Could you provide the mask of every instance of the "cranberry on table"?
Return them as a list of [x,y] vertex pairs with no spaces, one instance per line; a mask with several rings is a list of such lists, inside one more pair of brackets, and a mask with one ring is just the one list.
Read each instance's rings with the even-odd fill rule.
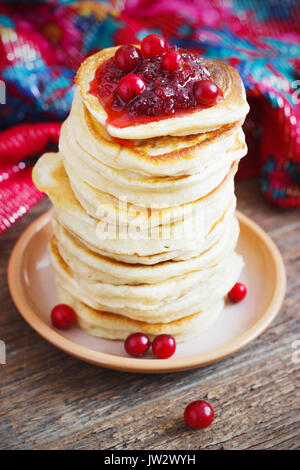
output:
[[129,44],[125,44],[120,47],[116,52],[114,57],[115,63],[119,69],[123,71],[128,72],[132,71],[137,65],[140,61],[141,55],[141,51],[134,46]]
[[140,94],[144,91],[145,87],[145,83],[144,81],[139,75],[135,74],[128,74],[121,79],[118,84],[118,91],[119,95],[124,102],[129,102],[131,99]]
[[215,104],[217,100],[219,94],[219,90],[216,84],[210,80],[200,80],[195,83],[193,89],[194,95],[198,104],[205,106],[211,106]]
[[198,429],[203,429],[211,425],[214,419],[214,411],[212,407],[208,402],[201,400],[196,400],[188,405],[185,409],[184,415],[184,419],[187,425],[190,427]]
[[53,324],[56,328],[63,329],[67,329],[71,327],[74,323],[75,321],[75,313],[73,309],[69,306],[65,304],[58,304],[52,309],[51,314],[51,319]]
[[168,47],[166,40],[160,35],[158,34],[150,34],[144,38],[141,44],[141,51],[144,57],[150,58],[153,57],[162,55],[163,53],[167,51]]
[[124,346],[127,353],[133,356],[140,356],[146,353],[150,346],[150,342],[149,337],[142,333],[133,333],[127,337],[124,343]]
[[182,56],[178,51],[174,50],[168,50],[164,55],[162,61],[162,65],[165,70],[173,72],[181,68],[182,66],[183,61]]
[[152,350],[155,355],[159,358],[162,359],[166,359],[172,356],[174,353],[176,349],[176,342],[173,336],[166,334],[162,334],[157,336],[154,340],[152,344]]
[[247,293],[247,289],[245,285],[243,283],[237,282],[239,283],[236,283],[230,291],[229,290],[228,296],[230,300],[236,303],[239,302],[244,299]]

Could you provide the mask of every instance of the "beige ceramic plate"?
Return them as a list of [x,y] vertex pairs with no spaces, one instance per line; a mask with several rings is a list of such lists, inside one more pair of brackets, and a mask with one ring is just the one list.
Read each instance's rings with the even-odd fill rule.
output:
[[50,211],[36,220],[23,234],[18,241],[11,255],[8,272],[9,287],[16,306],[26,321],[43,337],[57,347],[70,354],[90,363],[109,368],[135,372],[154,373],[177,371],[202,366],[221,359],[237,351],[252,341],[266,329],[278,312],[284,298],[286,282],[285,270],[280,253],[268,235],[246,216],[238,213],[241,230],[237,251],[242,254],[245,260],[245,267],[240,280],[247,285],[248,295],[241,303],[226,306],[218,320],[211,328],[192,341],[178,345],[176,352],[172,358],[165,360],[155,359],[150,352],[143,358],[130,358],[125,352],[121,341],[104,340],[90,336],[74,326],[69,331],[60,331],[51,326],[50,311],[57,302],[53,277],[47,247],[51,234]]

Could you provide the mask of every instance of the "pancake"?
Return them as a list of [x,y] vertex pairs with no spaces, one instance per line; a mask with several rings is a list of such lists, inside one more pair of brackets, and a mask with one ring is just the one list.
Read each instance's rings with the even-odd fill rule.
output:
[[150,323],[142,322],[130,319],[123,316],[97,310],[91,308],[77,299],[64,288],[57,278],[57,291],[60,302],[72,306],[76,313],[77,323],[82,330],[91,335],[113,340],[124,340],[129,335],[136,332],[142,332],[148,335],[151,341],[156,336],[160,334],[171,334],[176,339],[177,344],[194,338],[207,329],[216,321],[224,306],[224,302],[220,301],[215,305],[208,308],[205,312],[201,312],[191,315],[180,320],[173,321],[168,324],[162,323]]
[[53,230],[55,235],[59,253],[66,263],[74,273],[79,273],[83,277],[90,280],[103,282],[118,285],[124,284],[129,285],[151,284],[162,282],[168,279],[173,279],[179,276],[187,275],[189,273],[219,263],[222,259],[225,252],[235,248],[239,233],[239,225],[237,219],[234,219],[232,224],[228,224],[218,240],[207,250],[202,253],[198,256],[184,261],[169,261],[149,266],[145,265],[129,264],[123,263],[100,255],[88,249],[80,243],[53,217]]
[[88,215],[76,199],[71,189],[69,181],[58,154],[47,154],[40,158],[33,171],[33,179],[37,187],[42,191],[46,192],[54,204],[56,217],[79,241],[94,251],[121,261],[132,263],[153,264],[170,259],[186,259],[198,255],[216,241],[220,233],[233,216],[236,202],[233,194],[230,201],[225,201],[225,209],[223,213],[204,210],[196,213],[197,217],[190,217],[177,222],[151,228],[151,232],[130,230],[123,232],[116,232],[115,226],[110,226],[106,221],[102,222]]
[[240,132],[243,120],[225,125],[214,131],[180,137],[170,136],[163,136],[145,140],[119,141],[113,138],[106,132],[104,127],[96,121],[83,104],[81,98],[78,88],[75,93],[73,102],[68,120],[71,137],[82,149],[86,149],[97,160],[116,169],[129,171],[147,176],[176,176],[197,173],[214,162],[217,156],[224,155],[228,149],[232,147],[236,139],[237,130]]
[[55,237],[51,243],[50,249],[52,264],[56,277],[60,278],[65,288],[74,296],[92,308],[120,314],[129,318],[152,323],[160,322],[166,323],[205,309],[210,305],[223,298],[235,283],[240,273],[243,263],[241,258],[233,252],[229,252],[220,263],[178,278],[173,278],[159,283],[148,285],[114,285],[106,283],[90,281],[80,276],[78,272],[74,273],[60,255]]
[[177,135],[178,136],[197,134],[217,129],[229,123],[232,123],[243,119],[249,110],[242,81],[237,71],[229,65],[218,60],[208,59],[203,58],[202,62],[211,74],[211,78],[223,92],[224,100],[212,107],[203,109],[199,111],[192,110],[181,116],[155,120],[145,124],[135,125],[120,128],[108,123],[107,118],[107,114],[97,97],[89,93],[90,87],[90,82],[94,79],[97,68],[105,61],[114,56],[118,47],[111,47],[103,50],[87,58],[82,64],[77,73],[75,83],[79,87],[82,99],[87,108],[94,117],[107,131],[111,136],[123,139],[147,139],[159,136]]
[[[119,199],[108,193],[95,188],[88,183],[70,166],[65,161],[65,166],[71,187],[76,198],[89,215],[100,220],[104,218],[109,224],[116,225],[130,225],[134,227],[138,227],[142,230],[148,229],[151,221],[151,228],[160,225],[165,225],[169,220],[175,222],[195,215],[196,212],[210,211],[214,213],[218,212],[220,215],[224,212],[233,192],[233,178],[237,169],[237,162],[233,162],[229,171],[223,180],[215,189],[205,196],[189,203],[161,209],[157,209],[151,205],[151,207],[143,207],[130,203],[125,197]],[[49,157],[52,166],[55,157]]]
[[246,154],[246,146],[242,131],[237,131],[232,147],[228,148],[224,154],[218,156],[210,164],[202,167],[198,173],[173,177],[150,177],[123,170],[119,170],[103,163],[98,159],[94,158],[88,151],[81,148],[71,134],[69,120],[62,125],[59,147],[60,152],[63,157],[65,169],[70,174],[75,173],[91,186],[101,191],[106,192],[119,199],[126,199],[131,203],[145,207],[166,208],[194,201],[205,196],[216,188],[224,179],[228,173],[234,161],[238,161]]

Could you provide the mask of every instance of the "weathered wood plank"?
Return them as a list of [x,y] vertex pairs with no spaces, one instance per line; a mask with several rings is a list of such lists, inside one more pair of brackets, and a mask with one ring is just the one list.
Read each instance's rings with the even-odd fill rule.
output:
[[[295,397],[299,392],[300,384],[293,379],[297,371],[296,365],[291,362],[290,351],[286,350],[279,355],[270,354],[241,368],[237,368],[228,372],[224,368],[218,379],[213,375],[197,382],[186,382],[184,386],[171,388],[163,394],[163,398],[157,394],[155,399],[137,404],[132,396],[126,413],[115,412],[103,419],[99,416],[96,423],[84,430],[74,433],[71,443],[69,437],[51,442],[41,448],[75,448],[90,449],[95,448],[104,449],[108,447],[114,449],[213,449],[221,447],[225,449],[262,448],[279,448],[289,439],[288,449],[297,446],[299,422],[295,422],[294,417],[300,407]],[[194,431],[187,428],[183,421],[183,411],[186,404],[198,397],[204,398],[210,401],[216,409],[216,418],[213,426],[204,431]],[[75,415],[64,415],[64,422],[72,426]]]

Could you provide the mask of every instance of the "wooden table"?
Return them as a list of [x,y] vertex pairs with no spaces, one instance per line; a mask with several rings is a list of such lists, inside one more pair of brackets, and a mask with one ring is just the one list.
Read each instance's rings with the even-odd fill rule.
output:
[[[287,295],[280,314],[264,334],[250,345],[230,358],[201,369],[165,375],[141,375],[116,372],[89,365],[67,355],[46,342],[27,325],[15,308],[8,291],[6,273],[9,256],[18,237],[35,218],[50,206],[46,198],[12,228],[0,236],[1,267],[0,272],[0,338],[7,344],[7,365],[0,365],[1,384],[0,389],[0,448],[11,449],[169,449],[300,449],[299,415],[300,401],[300,328],[299,323],[300,301],[300,210],[284,212],[267,205],[260,194],[257,181],[253,180],[237,184],[238,207],[262,226],[273,238],[283,255],[288,277]],[[183,420],[184,406],[195,399],[206,399],[215,407],[216,419],[212,426],[202,431],[194,431],[185,427]]]

